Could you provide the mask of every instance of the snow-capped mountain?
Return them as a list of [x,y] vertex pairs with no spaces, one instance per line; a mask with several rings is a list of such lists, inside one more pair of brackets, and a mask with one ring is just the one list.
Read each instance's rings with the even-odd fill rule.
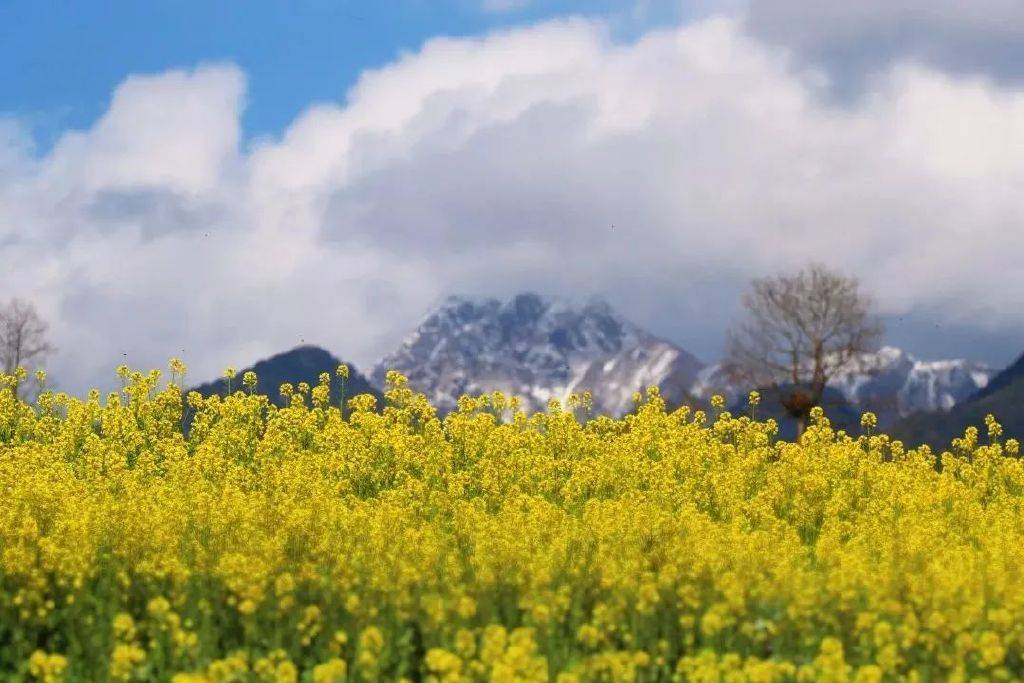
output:
[[993,369],[981,363],[960,359],[929,361],[918,360],[910,354],[897,348],[886,346],[874,353],[864,355],[859,365],[837,376],[832,383],[851,402],[864,409],[880,413],[892,409],[901,417],[917,412],[946,411],[986,386],[995,373]]
[[442,411],[452,409],[460,395],[499,391],[518,396],[529,411],[542,410],[550,399],[564,400],[572,392],[592,391],[595,413],[622,415],[632,408],[632,394],[656,383],[671,403],[683,401],[702,364],[684,349],[656,337],[618,315],[606,302],[594,299],[579,308],[563,301],[525,292],[503,302],[493,299],[479,301],[450,296],[438,309],[429,315],[397,351],[381,360],[371,375],[380,386],[388,369],[397,369],[407,376],[413,388],[428,395]]
[[986,432],[985,417],[990,414],[994,415],[1004,430],[1004,437],[1021,439],[1024,435],[1024,354],[1012,364],[991,378],[984,388],[957,404],[947,413],[920,413],[909,416],[892,427],[893,435],[913,445],[926,443],[936,450],[948,449],[952,439],[961,436],[968,425],[977,427],[984,440]]
[[[945,411],[984,388],[996,372],[985,364],[959,359],[951,360],[923,361],[900,349],[890,346],[884,346],[875,352],[863,354],[844,371],[837,374],[828,384],[839,391],[848,402],[862,411],[874,411],[883,420],[892,420],[919,412]],[[716,392],[725,395],[730,404],[741,398],[741,390],[731,385],[720,365],[716,364],[702,368],[689,392],[696,397],[706,399]]]

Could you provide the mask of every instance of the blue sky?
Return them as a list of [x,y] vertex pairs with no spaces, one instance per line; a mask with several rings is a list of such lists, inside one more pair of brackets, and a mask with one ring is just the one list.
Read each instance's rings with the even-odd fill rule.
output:
[[363,70],[387,64],[403,52],[417,50],[424,41],[435,36],[470,36],[568,14],[607,17],[618,36],[625,40],[650,27],[679,19],[679,3],[663,0],[637,6],[614,0],[519,2],[512,0],[470,0],[414,0],[356,1],[349,0],[219,1],[184,0],[172,2],[9,0],[0,5],[0,113],[15,115],[28,126],[44,149],[65,129],[88,127],[107,107],[112,90],[129,74],[157,72],[201,63],[229,61],[242,67],[250,85],[242,123],[247,137],[277,134],[313,101],[338,101]]
[[947,0],[689,0],[395,0],[387,2],[8,2],[0,10],[0,293],[34,300],[54,328],[53,376],[71,390],[107,384],[117,363],[153,368],[181,354],[202,378],[310,340],[365,368],[396,347],[429,309],[448,294],[503,297],[525,290],[572,298],[603,296],[630,318],[708,361],[716,360],[750,278],[819,261],[859,277],[890,325],[886,340],[925,358],[966,357],[1003,365],[1024,349],[1024,229],[1024,157],[1024,2]]

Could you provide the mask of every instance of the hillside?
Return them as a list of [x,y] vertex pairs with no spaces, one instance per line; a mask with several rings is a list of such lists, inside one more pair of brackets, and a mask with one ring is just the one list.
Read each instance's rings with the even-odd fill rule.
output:
[[[342,361],[324,349],[313,345],[303,345],[259,361],[239,371],[232,388],[240,388],[243,375],[248,371],[256,372],[258,380],[255,393],[267,395],[274,404],[282,405],[283,401],[279,393],[280,386],[286,382],[296,386],[303,381],[314,387],[318,382],[320,374],[326,372],[332,377],[332,402],[337,404],[340,399],[340,383],[334,373]],[[349,363],[349,377],[345,383],[346,399],[366,392],[377,397],[381,406],[382,394],[357,370]],[[223,396],[227,391],[227,383],[224,377],[193,388],[205,396],[217,394]]]
[[947,412],[921,413],[910,416],[892,427],[892,434],[912,445],[924,443],[936,449],[945,449],[952,439],[962,435],[967,427],[973,425],[979,427],[981,438],[985,439],[984,417],[992,413],[1002,425],[1006,436],[1019,438],[1024,437],[1024,354],[1017,361],[994,377],[988,385],[966,400]]

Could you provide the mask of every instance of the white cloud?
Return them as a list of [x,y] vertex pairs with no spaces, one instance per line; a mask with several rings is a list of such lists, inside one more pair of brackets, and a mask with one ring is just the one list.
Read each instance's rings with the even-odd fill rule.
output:
[[0,290],[36,299],[54,324],[60,353],[53,372],[71,390],[105,380],[122,355],[138,366],[162,365],[169,355],[184,353],[198,379],[305,340],[319,343],[365,366],[390,349],[434,300],[451,291],[502,295],[525,287],[562,294],[605,292],[637,319],[711,357],[734,310],[736,293],[748,277],[820,258],[862,276],[889,314],[935,311],[943,320],[1023,331],[1019,318],[1024,272],[1016,263],[1024,245],[1019,189],[1024,181],[1020,121],[1024,119],[1024,93],[1011,87],[900,62],[872,81],[867,96],[845,108],[821,98],[821,73],[795,73],[785,56],[745,34],[741,20],[711,17],[674,30],[653,31],[634,44],[614,44],[601,23],[555,22],[474,39],[438,39],[385,68],[365,73],[344,104],[310,107],[281,137],[244,150],[238,139],[245,78],[235,66],[217,65],[129,79],[116,90],[108,112],[90,129],[66,134],[47,155],[33,158],[16,129],[0,129],[0,200],[0,240],[7,263]]
[[49,171],[57,177],[52,180],[83,192],[148,188],[194,195],[218,189],[236,158],[239,137],[239,120],[244,82],[242,75],[234,67],[209,67],[192,74],[180,70],[153,76],[131,76],[115,90],[108,110],[90,130],[63,136],[48,159]]

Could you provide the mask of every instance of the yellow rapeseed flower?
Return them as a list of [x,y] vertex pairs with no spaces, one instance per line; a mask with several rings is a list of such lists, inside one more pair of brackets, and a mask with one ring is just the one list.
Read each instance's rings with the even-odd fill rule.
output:
[[[1024,554],[1024,471],[1019,442],[989,417],[984,440],[974,424],[942,454],[876,433],[878,416],[865,414],[859,437],[835,430],[820,407],[799,444],[780,439],[777,422],[730,414],[716,398],[712,413],[684,408],[670,412],[655,387],[636,396],[636,411],[620,419],[564,409],[556,399],[545,413],[526,414],[517,398],[498,393],[462,398],[454,411],[442,415],[397,372],[382,406],[369,394],[330,401],[330,373],[314,387],[285,385],[283,408],[253,391],[207,397],[179,388],[185,365],[172,360],[170,384],[155,374],[120,368],[123,386],[104,401],[98,390],[81,399],[48,391],[32,405],[14,395],[10,375],[0,386],[0,615],[27,637],[8,639],[0,650],[0,670],[36,680],[170,680],[176,683],[417,680],[458,681],[741,681],[1016,680],[1024,678]],[[589,413],[586,393],[573,399]]]

